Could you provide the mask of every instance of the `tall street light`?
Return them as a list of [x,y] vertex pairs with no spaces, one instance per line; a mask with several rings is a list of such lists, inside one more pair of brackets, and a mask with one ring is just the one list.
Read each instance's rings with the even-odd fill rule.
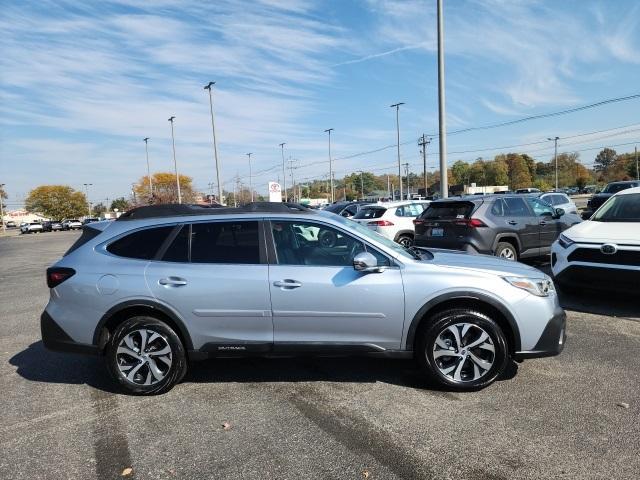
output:
[[547,140],[552,141],[554,141],[554,153],[555,173],[555,190],[557,193],[558,189],[558,171],[557,152],[557,148],[559,137],[555,137],[551,138],[547,138]]
[[285,165],[284,148],[285,142],[282,143],[278,145],[281,147],[282,159],[282,164],[283,182],[284,200],[285,202],[287,201],[286,178]]
[[145,143],[146,159],[147,168],[148,176],[149,189],[150,199],[151,203],[153,200],[153,194],[152,179],[150,173],[150,168],[148,150],[148,143],[149,137],[147,137],[143,139]]
[[209,92],[210,106],[212,128],[213,140],[214,157],[216,165],[216,179],[218,187],[218,200],[220,204],[223,204],[223,200],[222,196],[223,194],[222,185],[220,181],[220,170],[217,149],[213,106],[212,99],[212,87],[216,82],[210,82],[203,88]]
[[389,107],[396,108],[396,115],[397,137],[397,154],[398,170],[399,184],[400,200],[403,200],[403,187],[401,170],[400,147],[399,121],[399,106],[404,105],[401,101],[400,103],[394,104]]
[[84,183],[86,199],[87,201],[88,212],[88,216],[91,217],[91,205],[89,199],[88,191],[88,187],[94,185],[90,183]]
[[329,163],[329,167],[330,189],[330,193],[331,203],[335,202],[334,201],[334,179],[332,167],[331,144],[331,132],[335,129],[330,128],[323,131],[328,134],[328,143]]
[[251,198],[251,202],[255,201],[254,200],[254,195],[252,183],[252,176],[251,157],[252,153],[247,153],[246,155],[248,156],[249,162],[249,183]]
[[178,170],[177,165],[175,147],[174,124],[175,115],[168,119],[171,125],[172,142],[173,152],[174,167],[176,178],[177,189],[178,199],[178,203],[181,204],[182,202],[181,192],[180,185]]
[[438,53],[438,94],[439,116],[439,145],[440,167],[440,194],[441,198],[448,198],[448,181],[447,158],[446,129],[445,90],[444,42],[444,33],[443,4],[442,0],[437,0],[437,13]]

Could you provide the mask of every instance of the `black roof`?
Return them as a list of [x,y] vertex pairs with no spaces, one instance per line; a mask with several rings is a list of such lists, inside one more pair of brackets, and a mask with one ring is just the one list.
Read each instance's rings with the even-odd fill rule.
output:
[[116,221],[123,221],[162,217],[183,216],[212,215],[237,214],[262,212],[267,213],[302,213],[311,212],[311,210],[302,205],[295,203],[254,202],[238,207],[225,207],[217,205],[177,204],[163,204],[144,206],[131,209],[120,216]]

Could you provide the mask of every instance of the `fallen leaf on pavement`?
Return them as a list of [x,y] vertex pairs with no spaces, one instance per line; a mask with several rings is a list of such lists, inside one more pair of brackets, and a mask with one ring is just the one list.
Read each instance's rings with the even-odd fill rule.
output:
[[623,408],[627,409],[629,408],[629,404],[624,402],[618,402],[616,405]]
[[231,428],[231,424],[229,422],[225,422],[223,423],[222,424],[223,430],[230,430]]
[[133,469],[131,467],[127,467],[122,471],[121,476],[128,476],[132,474],[133,473]]
[[370,474],[371,473],[367,470],[365,470],[362,472],[363,478],[367,479],[368,477],[369,479]]

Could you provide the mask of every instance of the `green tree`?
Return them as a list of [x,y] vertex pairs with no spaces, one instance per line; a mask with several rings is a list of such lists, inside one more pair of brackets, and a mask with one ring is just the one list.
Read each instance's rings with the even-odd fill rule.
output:
[[606,171],[607,168],[612,165],[615,160],[616,160],[617,154],[615,150],[609,148],[605,148],[599,152],[595,159],[595,167],[594,167],[596,171]]
[[510,188],[514,190],[520,188],[530,187],[532,183],[532,179],[527,161],[525,159],[521,154],[509,153],[510,154],[496,156],[496,160],[504,160],[508,167],[508,172]]
[[107,207],[102,203],[98,203],[92,207],[92,213],[95,217],[99,217],[104,214],[107,210]]
[[467,162],[461,160],[457,160],[451,167],[451,171],[453,177],[450,182],[453,184],[469,184],[470,166]]
[[508,166],[506,162],[502,159],[496,159],[490,162],[487,162],[486,167],[486,174],[487,184],[496,186],[503,185],[508,185],[509,181],[508,170]]
[[58,220],[83,216],[88,214],[88,207],[86,198],[84,193],[75,190],[68,186],[62,185],[42,185],[30,191],[25,202],[25,206],[27,211],[40,214],[45,217]]
[[123,197],[121,197],[112,201],[110,208],[110,210],[115,211],[116,209],[120,212],[124,212],[130,209],[131,207],[130,202]]

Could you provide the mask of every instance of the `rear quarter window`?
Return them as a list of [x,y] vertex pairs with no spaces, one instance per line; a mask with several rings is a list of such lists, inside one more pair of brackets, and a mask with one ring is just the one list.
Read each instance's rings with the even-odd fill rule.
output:
[[174,228],[174,225],[144,229],[133,232],[117,240],[107,246],[107,251],[115,255],[122,257],[147,260],[153,259],[158,251]]
[[64,254],[63,256],[66,256],[83,245],[99,235],[101,233],[101,230],[96,229],[86,226],[82,229],[82,233],[81,235]]

